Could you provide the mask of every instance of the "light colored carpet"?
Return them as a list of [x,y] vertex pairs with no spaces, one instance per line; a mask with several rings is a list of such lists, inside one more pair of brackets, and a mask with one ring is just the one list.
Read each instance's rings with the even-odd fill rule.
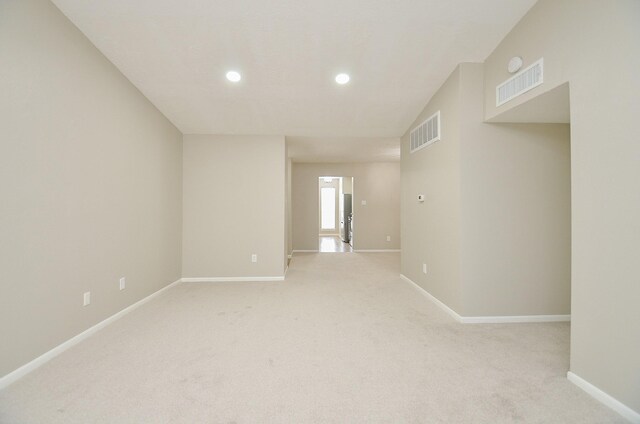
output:
[[565,323],[533,324],[463,325],[455,322],[399,277],[399,255],[394,253],[296,254],[284,282],[244,283],[190,283],[177,286],[59,356],[0,393],[0,423],[478,423],[624,423],[623,419],[567,381],[569,325]]

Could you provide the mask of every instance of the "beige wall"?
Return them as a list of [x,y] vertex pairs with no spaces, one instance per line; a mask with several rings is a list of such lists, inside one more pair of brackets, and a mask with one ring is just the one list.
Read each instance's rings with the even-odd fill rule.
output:
[[353,183],[353,178],[351,177],[346,177],[342,179],[343,183],[343,193],[346,194],[352,194],[353,192],[353,187],[352,189]]
[[292,226],[292,221],[291,188],[291,184],[292,162],[290,158],[286,158],[286,202],[286,221],[285,225],[286,231],[286,240],[285,245],[286,249],[286,253],[285,260],[292,254],[293,247]]
[[[293,244],[294,250],[318,250],[319,211],[318,180],[319,176],[354,176],[353,184],[354,248],[358,250],[400,249],[400,167],[398,163],[325,163],[294,163],[292,171],[292,198]],[[391,235],[391,242],[386,241],[386,235]],[[367,200],[367,205],[361,205],[361,200]]]
[[[402,204],[402,247],[401,272],[406,276],[453,309],[460,312],[462,307],[462,300],[460,290],[460,169],[459,88],[460,70],[456,68],[414,122],[401,140]],[[441,140],[412,154],[409,145],[409,131],[439,110],[441,114]],[[420,193],[425,196],[425,202],[418,202],[417,197]],[[422,273],[422,265],[427,263],[427,274]]]
[[[462,316],[562,315],[570,313],[570,179],[569,127],[563,124],[546,125],[542,124],[483,124],[483,65],[466,63],[459,66],[432,99],[410,129],[437,111],[441,111],[441,140],[413,154],[409,153],[409,130],[402,139],[402,272]],[[416,200],[418,193],[426,196],[423,204]],[[427,263],[427,275],[422,272],[422,263]]]
[[[601,1],[566,0],[562,1],[540,0],[487,59],[485,65],[485,115],[490,118],[523,102],[568,81],[570,85],[572,228],[572,302],[571,371],[627,405],[636,411],[640,410],[640,273],[636,264],[640,247],[640,132],[638,124],[640,101],[637,71],[640,67],[640,2],[632,0]],[[526,65],[544,56],[544,84],[499,108],[495,107],[495,86],[507,78],[506,63],[514,55],[523,56]]]
[[[3,280],[0,289],[0,376],[4,375],[133,303],[180,278],[181,246],[181,135],[50,2],[37,0],[0,1],[0,210],[0,265]],[[91,291],[91,305],[82,307],[84,291]],[[118,279],[125,276],[127,288],[119,292]]]
[[[233,136],[185,135],[183,149],[183,277],[192,278],[223,277],[275,277],[283,275],[285,264],[285,183],[286,165],[284,137],[272,136]],[[250,257],[254,253],[258,255],[258,263],[252,263]]]
[[463,316],[553,315],[570,315],[571,231],[569,126],[565,124],[507,124],[501,125],[481,124],[465,138],[462,157],[461,267],[463,290]]
[[571,249],[570,136],[569,124],[483,124],[483,64],[460,64],[461,167],[461,266],[463,290],[463,316],[500,315],[570,315],[570,257]]

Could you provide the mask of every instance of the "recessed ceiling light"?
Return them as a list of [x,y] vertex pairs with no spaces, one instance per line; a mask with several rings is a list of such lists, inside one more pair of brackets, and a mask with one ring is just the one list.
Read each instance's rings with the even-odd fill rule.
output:
[[233,82],[237,82],[241,80],[241,74],[235,71],[229,71],[228,73],[227,71],[226,77],[229,81]]
[[340,73],[342,74],[338,74],[335,78],[335,80],[337,83],[342,85],[348,83],[350,79],[349,75],[345,73]]

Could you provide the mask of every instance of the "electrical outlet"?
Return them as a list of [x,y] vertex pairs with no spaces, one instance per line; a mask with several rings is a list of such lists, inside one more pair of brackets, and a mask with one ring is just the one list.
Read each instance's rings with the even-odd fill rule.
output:
[[257,254],[252,254],[251,257],[251,262],[256,263],[257,263],[258,259],[257,258]]
[[428,265],[424,264],[422,266],[422,272],[425,274],[427,274],[427,266]]
[[119,290],[124,290],[126,285],[126,281],[125,277],[121,277],[119,281]]
[[391,236],[387,235],[389,236],[386,236],[386,241],[389,241],[387,242],[391,241]]
[[91,293],[89,292],[85,292],[83,296],[83,306],[88,306],[91,302]]
[[367,205],[367,201],[366,200],[362,200],[361,203],[361,205],[366,206]]

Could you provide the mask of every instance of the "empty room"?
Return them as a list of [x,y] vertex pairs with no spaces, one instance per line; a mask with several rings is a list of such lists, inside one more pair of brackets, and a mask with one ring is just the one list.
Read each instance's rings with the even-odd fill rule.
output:
[[163,0],[0,0],[0,355],[0,423],[632,423],[640,423],[640,147],[640,0],[324,0]]

